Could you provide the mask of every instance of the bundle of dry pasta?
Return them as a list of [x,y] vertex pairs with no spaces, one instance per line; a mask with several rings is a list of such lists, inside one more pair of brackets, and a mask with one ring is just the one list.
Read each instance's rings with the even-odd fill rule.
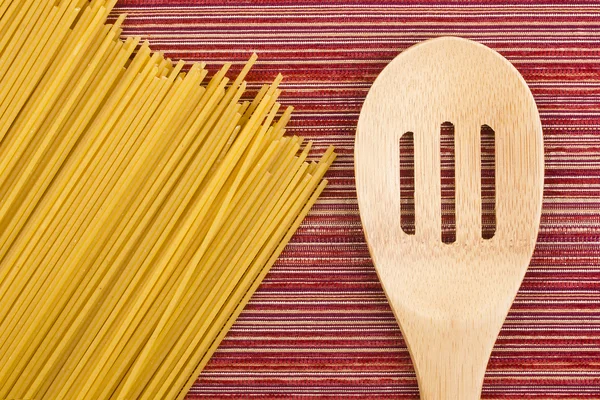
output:
[[244,78],[255,59],[254,55],[232,83],[226,78],[227,64],[204,84],[207,72],[200,63],[182,73],[183,63],[175,64],[136,39],[119,40],[122,17],[105,26],[105,20],[115,0],[0,0],[0,267],[0,398],[73,399],[181,399],[326,185],[323,175],[336,155],[329,148],[318,162],[306,162],[310,143],[301,151],[302,138],[283,136],[292,108],[279,113],[277,80],[263,87],[251,102],[239,100],[246,89]]

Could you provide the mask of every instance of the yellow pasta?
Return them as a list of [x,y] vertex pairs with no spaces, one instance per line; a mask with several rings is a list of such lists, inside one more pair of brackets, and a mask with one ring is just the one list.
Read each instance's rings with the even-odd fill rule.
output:
[[[273,189],[284,188],[286,183],[296,174],[299,164],[295,160],[291,159],[297,167],[291,170],[285,164],[273,169],[274,174],[269,177],[269,184],[263,187],[260,182],[253,191],[256,198],[250,203],[245,203],[228,226],[223,239],[203,264],[202,277],[197,277],[200,281],[197,285],[198,289],[190,294],[191,303],[184,307],[180,307],[177,311],[187,313],[183,318],[179,318],[177,325],[171,324],[170,329],[179,332],[185,328],[184,323],[194,317],[189,312],[195,313],[201,310],[208,293],[214,284],[215,276],[227,277],[225,271],[220,270],[215,263],[222,257],[226,257],[237,248],[245,249],[244,241],[254,238],[255,240],[260,237],[251,228],[256,226],[256,222],[265,218],[264,212],[273,209],[264,203],[267,198],[271,202],[277,201],[277,195],[269,196]],[[152,361],[146,367],[159,368],[155,364],[162,361],[166,351],[180,338],[174,335],[163,335],[161,346],[163,354],[154,354]],[[233,267],[238,268],[241,264],[232,263],[230,259],[224,258],[228,261],[223,263],[230,271]],[[168,362],[163,362],[161,366],[162,373],[170,370]],[[146,389],[147,396],[153,390],[151,386]],[[191,300],[196,296],[197,300]],[[140,384],[139,389],[144,387]],[[160,374],[158,379],[160,382]]]
[[[118,309],[117,307],[117,310],[116,308],[114,312],[118,312],[119,307]],[[106,323],[104,327],[108,327],[108,326]],[[152,251],[150,254],[151,257],[152,253]]]
[[0,1],[0,196],[0,299],[0,398],[71,399],[75,398],[116,399],[180,398],[187,390],[325,186],[324,174],[336,155],[329,148],[318,163],[306,162],[312,143],[303,146],[303,138],[284,136],[293,107],[280,111],[280,75],[270,84],[264,84],[251,100],[241,101],[246,89],[245,77],[257,58],[253,55],[232,82],[226,75],[232,64],[226,64],[209,78],[204,64],[175,63],[136,38],[120,39],[123,15],[110,25],[104,22],[116,0]]
[[[235,241],[232,241],[232,228],[239,227],[237,233],[241,234],[243,225],[251,220],[247,216],[253,214],[251,210],[252,206],[258,207],[260,203],[269,192],[269,187],[264,180],[268,177],[266,173],[268,165],[266,162],[272,155],[276,148],[272,143],[265,151],[262,159],[263,165],[259,162],[257,166],[244,184],[244,188],[236,193],[236,197],[233,201],[230,207],[236,207],[236,212],[235,217],[228,220],[223,227],[227,232],[219,238],[219,243],[209,249],[208,255],[218,253],[222,247],[234,245]],[[269,184],[280,184],[284,181],[280,179],[280,174],[276,174],[268,173],[269,180]],[[148,363],[147,367],[156,361],[155,353],[152,358],[152,363]],[[170,324],[167,323],[166,330],[171,329]],[[281,146],[277,146],[277,151],[281,151]],[[198,285],[198,290],[202,291],[202,286]],[[176,309],[177,313],[181,312],[181,309]],[[243,205],[238,204],[244,199]],[[206,271],[201,271],[202,275]],[[193,310],[190,307],[188,311]],[[204,265],[201,269],[204,270]]]
[[[50,175],[54,175],[70,149],[77,139],[76,133],[72,132],[63,124],[78,99],[80,104],[84,100],[79,98],[83,91],[90,86],[90,80],[104,58],[112,42],[118,24],[115,24],[103,41],[94,57],[88,63],[83,73],[79,78],[76,85],[66,91],[68,95],[51,124],[44,130],[45,136],[35,147],[35,152],[27,162],[26,167],[20,172],[19,177],[11,186],[10,192],[0,209],[0,219],[6,219],[6,213],[10,212],[13,223],[6,226],[7,231],[17,229],[23,224],[24,214],[28,214],[32,210],[31,199],[37,200],[49,182]],[[62,145],[50,152],[56,157],[43,163],[43,172],[47,178],[44,182],[34,186],[31,183],[31,178],[40,164],[40,159],[45,156],[48,147],[57,142],[56,135],[66,132],[68,140],[61,141]],[[26,193],[27,199],[20,198],[22,191]],[[94,84],[91,89],[96,89]]]
[[[187,392],[178,388],[187,388],[191,386],[207,363],[247,303],[278,257],[322,192],[327,184],[327,180],[323,180],[314,192],[281,241],[277,244],[279,240],[277,236],[272,237],[267,248],[263,250],[261,254],[253,264],[253,274],[248,274],[240,284],[239,290],[236,290],[235,295],[228,301],[227,306],[219,315],[219,321],[213,324],[211,328],[207,333],[207,337],[201,341],[199,347],[193,349],[194,355],[188,360],[185,372],[174,371],[172,379],[179,379],[178,385],[167,382],[158,382],[164,385],[164,391],[171,390],[172,398],[183,399]],[[277,247],[272,253],[271,247]],[[268,258],[266,265],[264,260]],[[187,383],[183,383],[187,377]],[[199,363],[195,361],[201,359]]]
[[[64,214],[58,221],[62,223],[67,223],[68,221],[72,221],[73,215],[74,214],[70,214],[69,216],[65,218]],[[67,193],[69,192],[65,190],[60,192],[59,199]],[[104,160],[101,161],[103,162],[98,165],[103,166],[104,166],[108,164],[109,163]],[[61,234],[66,232],[69,230],[64,229],[64,225],[62,230],[61,228]],[[55,206],[59,203],[58,199],[53,202],[54,207]],[[68,210],[72,211],[77,208],[75,207],[69,207]],[[41,262],[41,259],[37,258],[34,260],[37,262]],[[55,240],[57,236],[61,237],[60,236],[61,235],[54,235]],[[72,176],[70,182],[73,182],[73,178]],[[92,187],[97,187],[98,185],[97,184]],[[115,154],[114,150],[111,154]],[[82,165],[78,165],[79,168]],[[81,200],[81,196],[80,198],[77,200]]]

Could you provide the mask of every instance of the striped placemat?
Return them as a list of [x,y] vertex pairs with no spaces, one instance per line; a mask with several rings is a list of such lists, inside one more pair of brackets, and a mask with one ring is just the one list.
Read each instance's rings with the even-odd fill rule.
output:
[[476,40],[500,52],[518,68],[531,88],[539,108],[544,129],[546,174],[542,222],[536,250],[525,280],[494,349],[485,380],[483,399],[600,399],[600,111],[600,3],[529,0],[505,4],[495,1],[307,1],[121,0],[114,13],[128,12],[123,36],[140,35],[171,57],[206,62],[213,69],[232,59],[238,67],[256,50],[260,60],[248,78],[251,91],[283,72],[283,104],[297,106],[289,132],[315,140],[315,159],[331,143],[340,155],[329,173],[330,185],[192,389],[189,399],[279,399],[302,398],[339,399],[418,399],[418,388],[408,352],[373,269],[360,225],[353,176],[353,143],[356,123],[364,97],[377,74],[402,50],[422,40],[442,35],[456,35]]

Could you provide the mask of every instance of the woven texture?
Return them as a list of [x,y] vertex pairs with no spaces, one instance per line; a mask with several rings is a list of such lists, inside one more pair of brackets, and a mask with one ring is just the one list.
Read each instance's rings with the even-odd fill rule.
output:
[[493,1],[412,1],[396,2],[366,1],[263,1],[225,2],[193,0],[120,0],[114,13],[128,12],[123,36],[140,35],[171,57],[204,62],[213,70],[226,61],[235,61],[237,70],[254,50],[259,54],[259,62],[247,79],[252,92],[280,72],[284,74],[282,103],[297,106],[288,132],[315,140],[314,159],[333,143],[340,155],[328,175],[330,185],[191,390],[188,399],[288,399],[293,398],[418,399],[418,389],[410,357],[377,278],[360,226],[353,175],[353,140],[360,107],[374,78],[399,52],[420,41],[442,35],[456,35],[476,40],[500,52],[518,68],[531,88],[541,114],[544,131],[546,170],[543,212],[537,246],[527,274],[497,342],[488,367],[483,392],[483,399],[600,399],[600,113],[600,5],[587,2],[522,1],[508,5]]

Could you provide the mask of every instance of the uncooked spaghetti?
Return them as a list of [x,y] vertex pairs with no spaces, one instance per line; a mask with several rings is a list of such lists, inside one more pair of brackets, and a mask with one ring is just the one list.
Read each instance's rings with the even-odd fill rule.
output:
[[231,64],[226,64],[209,79],[205,64],[174,63],[136,38],[120,39],[123,15],[110,25],[105,22],[115,0],[0,0],[0,266],[0,398],[89,399],[137,399],[182,398],[325,187],[324,174],[336,156],[330,147],[317,162],[308,162],[310,142],[303,148],[303,139],[284,135],[293,108],[282,110],[278,101],[280,76],[260,89],[252,101],[241,101],[246,89],[245,77],[257,58],[253,55],[232,83],[226,76]]

